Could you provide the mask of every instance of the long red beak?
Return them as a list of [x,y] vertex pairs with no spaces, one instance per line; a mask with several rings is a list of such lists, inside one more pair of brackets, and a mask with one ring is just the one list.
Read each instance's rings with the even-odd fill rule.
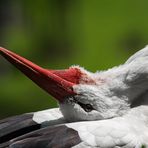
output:
[[0,47],[0,54],[4,57],[10,62],[14,65],[22,72],[33,81],[40,87],[47,92],[57,99],[59,102],[63,102],[66,97],[72,96],[76,94],[73,90],[73,87],[74,85],[79,83],[80,72],[79,71],[77,68],[70,68],[66,70],[49,70],[42,68],[41,67],[22,57],[6,49]]

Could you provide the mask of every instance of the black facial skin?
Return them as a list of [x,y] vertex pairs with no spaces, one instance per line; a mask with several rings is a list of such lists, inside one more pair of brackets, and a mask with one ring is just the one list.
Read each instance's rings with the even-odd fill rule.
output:
[[87,112],[91,112],[93,109],[94,111],[94,109],[91,104],[84,104],[80,102],[77,102],[77,104],[78,104]]
[[68,99],[68,102],[72,104],[75,103],[80,105],[83,109],[84,110],[87,112],[90,112],[95,109],[93,107],[91,104],[85,104],[81,102],[80,103],[77,99],[76,101],[76,98],[72,97],[73,98]]

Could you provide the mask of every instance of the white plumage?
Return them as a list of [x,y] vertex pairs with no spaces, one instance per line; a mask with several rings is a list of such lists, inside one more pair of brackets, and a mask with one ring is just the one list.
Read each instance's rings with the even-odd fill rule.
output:
[[[105,120],[95,121],[91,121],[67,124],[67,126],[76,130],[79,131],[79,134],[84,144],[80,143],[80,145],[93,147],[110,148],[117,146],[121,147],[134,148],[141,148],[144,144],[147,148],[148,146],[148,125],[147,127],[148,121],[148,111],[147,106],[142,106],[131,109],[127,114],[123,116]],[[79,147],[79,145],[74,147]]]

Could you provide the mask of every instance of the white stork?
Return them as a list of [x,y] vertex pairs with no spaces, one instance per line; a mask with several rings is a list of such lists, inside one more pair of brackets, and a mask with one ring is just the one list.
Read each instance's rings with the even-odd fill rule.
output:
[[42,68],[22,57],[10,51],[0,47],[0,54],[15,66],[39,86],[55,98],[58,102],[60,108],[51,109],[8,118],[0,121],[0,148],[8,147],[13,148],[67,148],[71,147],[76,148],[121,148],[119,147],[128,148],[135,148],[148,147],[148,91],[148,47],[146,47],[139,51],[128,59],[124,64],[117,67],[114,67],[106,71],[99,71],[95,73],[89,72],[78,66],[73,66],[65,70],[50,70]]

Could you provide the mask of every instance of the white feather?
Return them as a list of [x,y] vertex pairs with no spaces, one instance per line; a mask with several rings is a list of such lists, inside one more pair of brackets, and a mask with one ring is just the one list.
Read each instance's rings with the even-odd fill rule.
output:
[[64,123],[66,122],[64,118],[59,109],[60,108],[52,108],[54,109],[49,109],[41,111],[35,112],[33,116],[33,121],[34,121],[39,124],[42,124],[42,126],[53,125]]
[[[109,148],[109,147],[122,146],[130,148],[136,147],[139,148],[143,145],[148,146],[148,128],[146,124],[148,121],[148,116],[147,118],[148,111],[148,107],[146,106],[142,106],[135,108],[130,111],[125,115],[121,117],[117,117],[112,119],[97,121],[91,121],[65,124],[69,127],[74,129],[78,131],[80,137],[83,142],[83,145],[86,144],[86,146],[94,147]],[[77,148],[77,146],[74,147]]]

